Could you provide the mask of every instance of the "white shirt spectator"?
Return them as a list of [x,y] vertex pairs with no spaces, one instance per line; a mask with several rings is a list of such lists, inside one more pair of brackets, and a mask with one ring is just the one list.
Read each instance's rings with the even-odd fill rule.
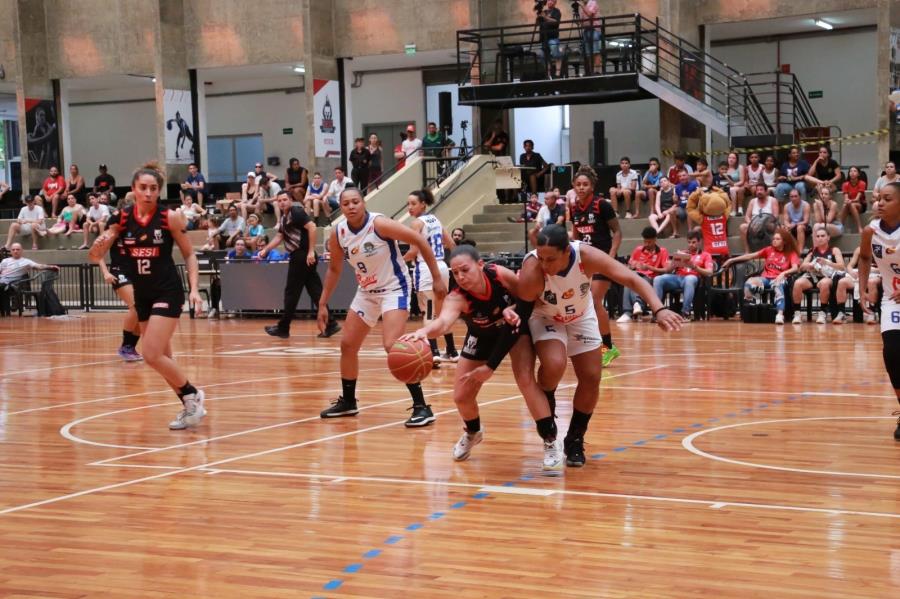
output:
[[[639,172],[633,169],[629,169],[627,173],[625,173],[620,170],[616,173],[616,185],[621,189],[637,189],[637,182],[640,178]],[[632,188],[632,183],[636,184]]]
[[411,140],[405,139],[401,144],[401,148],[406,156],[411,157],[411,154],[415,152],[421,153],[422,144],[422,140],[419,138],[415,138]]
[[896,176],[894,179],[889,179],[884,175],[878,178],[874,184],[873,191],[881,191],[882,188],[889,183],[898,181],[899,180]]
[[42,207],[36,204],[34,204],[30,210],[27,205],[22,207],[17,218],[21,221],[27,222],[36,221],[43,221],[46,217],[45,213]]
[[30,275],[30,271],[35,268],[39,268],[41,266],[28,258],[14,258],[10,257],[0,261],[0,284],[5,284],[26,278]]
[[[281,186],[274,180],[270,180],[269,184],[267,189],[262,186],[259,187],[260,197],[265,198],[275,198],[282,190]],[[259,184],[261,177],[257,177],[257,184]]]
[[217,233],[225,235],[229,237],[238,231],[244,232],[246,227],[245,222],[243,217],[239,216],[236,219],[226,218],[218,228]]
[[340,195],[344,191],[348,184],[352,183],[352,181],[349,177],[345,176],[341,181],[334,179],[328,186],[328,194],[329,199],[333,199],[335,201],[339,201]]
[[110,215],[110,211],[108,206],[103,204],[98,204],[96,207],[92,206],[88,209],[87,213],[88,219],[98,222],[108,219]]

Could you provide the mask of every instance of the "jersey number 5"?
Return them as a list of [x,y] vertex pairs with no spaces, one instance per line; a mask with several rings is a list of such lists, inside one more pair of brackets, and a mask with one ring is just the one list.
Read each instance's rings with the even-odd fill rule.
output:
[[139,275],[147,275],[151,274],[150,271],[151,261],[148,259],[137,259],[137,271]]

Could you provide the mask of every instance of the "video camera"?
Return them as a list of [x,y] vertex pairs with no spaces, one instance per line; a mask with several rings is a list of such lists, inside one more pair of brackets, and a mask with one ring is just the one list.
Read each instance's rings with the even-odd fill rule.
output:
[[546,5],[547,0],[536,0],[533,8],[534,12],[538,14],[538,15],[542,14]]

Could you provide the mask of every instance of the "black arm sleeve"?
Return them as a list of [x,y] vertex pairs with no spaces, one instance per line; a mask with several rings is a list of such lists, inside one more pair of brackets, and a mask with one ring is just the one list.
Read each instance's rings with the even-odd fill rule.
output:
[[526,302],[520,299],[516,303],[516,312],[519,314],[521,321],[520,327],[515,329],[506,322],[502,325],[500,334],[491,354],[486,363],[489,368],[495,370],[512,348],[521,334],[520,328],[528,326],[528,321],[533,310],[534,302]]

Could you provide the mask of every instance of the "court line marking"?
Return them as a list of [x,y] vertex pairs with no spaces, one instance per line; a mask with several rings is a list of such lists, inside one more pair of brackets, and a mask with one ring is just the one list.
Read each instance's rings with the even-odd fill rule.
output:
[[[48,411],[53,409],[104,402],[156,394],[169,393],[174,393],[170,387],[155,391],[147,391],[117,396],[52,405],[9,412],[5,415],[10,416],[42,411]],[[259,383],[259,378],[254,378],[235,381],[203,385],[202,389],[214,388],[218,387],[249,383]],[[299,374],[297,375],[287,375],[267,378],[266,381],[284,380],[309,376],[305,374]],[[377,370],[382,372],[385,368],[367,368],[358,370],[359,372],[365,372]],[[322,375],[340,374],[340,370],[322,373]]]
[[705,434],[727,429],[765,424],[806,421],[837,420],[862,420],[893,419],[893,416],[830,416],[824,417],[793,418],[739,423],[716,427],[699,431],[688,436],[682,440],[682,446],[693,454],[710,459],[735,465],[780,471],[811,474],[868,478],[900,479],[900,475],[846,472],[806,469],[761,464],[733,459],[720,456],[703,451],[693,445],[695,439]]
[[[674,503],[700,505],[715,509],[730,507],[822,513],[832,515],[851,515],[900,519],[899,513],[851,510],[782,504],[773,504],[731,501],[719,499],[712,500],[665,496],[644,495],[627,493],[609,493],[597,491],[581,491],[563,488],[557,489],[529,489],[511,486],[453,482],[440,480],[412,479],[319,474],[224,468],[200,468],[206,471],[213,471],[218,474],[225,474],[287,478],[300,478],[315,482],[324,481],[331,483],[338,481],[366,482],[380,484],[396,484],[467,488],[477,489],[483,492],[538,496],[566,495]],[[117,464],[102,464],[107,467],[167,469],[180,470],[178,466]],[[548,476],[546,480],[555,480]]]
[[[173,476],[179,474],[207,469],[219,465],[281,452],[313,444],[334,440],[403,424],[406,420],[399,420],[382,424],[337,434],[322,438],[314,439],[299,443],[232,457],[203,464],[183,468],[176,470],[111,484],[57,496],[0,510],[0,516],[48,505],[92,494],[116,489]],[[521,394],[481,403],[481,407],[521,398]],[[667,367],[666,365],[659,365],[648,368],[619,374],[612,376],[624,376]],[[458,411],[455,407],[435,414],[436,416]],[[574,384],[560,386],[560,388],[573,387]]]
[[[610,389],[652,391],[698,392],[708,392],[728,394],[761,395],[774,395],[783,396],[792,393],[783,391],[749,390],[690,387],[654,387],[611,385],[604,388]],[[853,392],[842,393],[830,392],[806,391],[808,392],[795,392],[794,395],[803,396],[827,396],[850,397],[871,397],[880,398],[883,396],[868,396]]]
[[28,374],[40,372],[44,372],[62,369],[74,368],[78,368],[86,366],[106,364],[123,362],[122,358],[114,359],[84,363],[75,364],[71,364],[20,371],[0,373],[0,379],[5,379],[24,374]]

